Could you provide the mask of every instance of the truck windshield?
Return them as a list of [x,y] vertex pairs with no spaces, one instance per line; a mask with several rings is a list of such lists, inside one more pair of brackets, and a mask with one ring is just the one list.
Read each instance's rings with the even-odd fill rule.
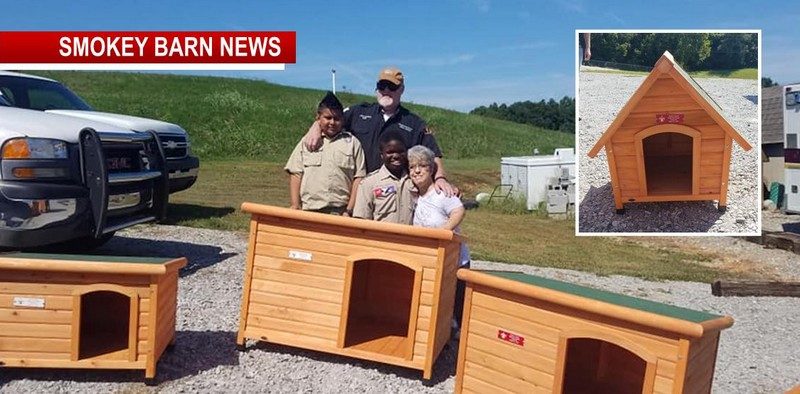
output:
[[57,82],[32,78],[0,75],[0,97],[13,106],[22,108],[38,110],[62,109],[77,110],[92,110],[92,108],[78,96],[63,85]]

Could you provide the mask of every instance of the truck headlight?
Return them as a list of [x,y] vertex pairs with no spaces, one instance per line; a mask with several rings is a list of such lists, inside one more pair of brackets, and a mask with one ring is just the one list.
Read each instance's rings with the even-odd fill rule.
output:
[[186,133],[186,144],[187,156],[189,156],[192,154],[191,143],[190,138],[188,133]]
[[8,140],[2,147],[2,159],[66,159],[68,156],[66,142],[60,140],[40,138],[24,138],[16,138]]

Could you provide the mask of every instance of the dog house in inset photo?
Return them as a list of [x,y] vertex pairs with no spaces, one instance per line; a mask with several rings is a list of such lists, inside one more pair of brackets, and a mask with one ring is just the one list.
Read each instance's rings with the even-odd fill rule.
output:
[[145,383],[155,383],[156,365],[162,353],[172,343],[175,332],[178,270],[186,264],[186,258],[171,259],[109,256],[88,256],[18,253],[0,254],[0,366],[7,367],[112,369],[141,369],[145,371]]
[[424,379],[430,379],[434,363],[450,336],[456,278],[461,239],[452,231],[378,222],[248,203],[243,203],[242,210],[252,214],[240,323],[237,344],[243,350],[247,338],[353,357],[422,370]]
[[605,147],[615,205],[618,213],[623,213],[623,204],[627,202],[684,201],[717,201],[719,210],[724,211],[726,207],[732,145],[734,141],[746,151],[751,149],[751,145],[733,127],[717,104],[675,61],[668,51],[655,64],[653,69],[587,155],[593,158]]
[[456,392],[492,393],[496,392],[543,393],[706,393],[711,391],[720,331],[734,324],[732,318],[677,307],[539,277],[513,272],[481,271],[460,269],[457,276],[467,283],[455,388]]

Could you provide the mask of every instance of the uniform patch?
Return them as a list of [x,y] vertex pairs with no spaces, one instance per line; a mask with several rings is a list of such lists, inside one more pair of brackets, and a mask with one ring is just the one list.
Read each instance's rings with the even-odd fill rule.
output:
[[409,126],[405,125],[401,123],[398,123],[398,126],[402,129],[406,131],[411,132],[413,131],[413,128]]
[[396,193],[396,189],[395,185],[389,185],[381,187],[377,187],[373,189],[373,193],[376,198],[385,197],[392,195]]
[[373,117],[370,115],[365,115],[361,114],[359,115],[362,120],[365,120],[370,119]]

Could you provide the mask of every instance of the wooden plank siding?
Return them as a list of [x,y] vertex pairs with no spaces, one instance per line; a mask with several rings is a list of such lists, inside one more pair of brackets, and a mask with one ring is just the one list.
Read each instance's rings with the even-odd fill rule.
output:
[[[158,274],[159,263],[129,263],[112,256],[104,264],[88,258],[85,266],[80,258],[52,262],[53,270],[48,270],[47,257],[36,257],[29,260],[24,256],[0,257],[0,266],[11,267],[0,271],[0,360],[8,367],[71,368],[147,369],[146,364],[153,363],[153,370],[146,377],[155,377],[153,354],[149,349],[156,337],[170,338],[174,333],[177,293],[177,269],[185,264],[185,259],[163,260],[165,274]],[[78,359],[80,338],[79,314],[92,313],[81,305],[84,296],[99,291],[124,294],[130,306],[127,355],[124,351],[94,356],[88,359]],[[41,299],[45,302],[42,308],[15,306],[14,299],[18,297]],[[151,288],[157,281],[164,296],[157,303],[151,302]],[[160,327],[156,328],[149,323],[157,313],[160,317]]]
[[158,304],[157,309],[156,323],[154,341],[155,339],[155,359],[159,358],[166,348],[171,342],[175,334],[177,304],[178,282],[178,271],[174,271],[166,275],[161,276],[158,282],[157,287],[158,294],[157,299]]
[[[252,234],[249,244],[246,270],[249,274],[242,309],[240,333],[237,343],[241,345],[249,338],[421,369],[424,377],[429,378],[434,362],[449,338],[460,243],[459,239],[451,240],[452,232],[391,224],[384,231],[377,223],[245,203],[242,210],[252,213]],[[397,272],[408,272],[414,284],[411,294],[411,307],[408,328],[410,336],[401,337],[402,345],[372,346],[350,345],[347,338],[350,309],[364,306],[352,306],[346,295],[365,289],[351,287],[349,275],[366,275],[360,267],[372,260],[390,262],[406,268]],[[400,291],[397,296],[408,297],[408,292]]]
[[[596,384],[608,390],[607,384],[643,385],[641,393],[709,393],[711,388],[720,330],[730,326],[732,319],[709,314],[704,320],[687,315],[685,321],[704,326],[702,332],[681,331],[662,323],[655,324],[655,315],[639,321],[608,313],[612,305],[621,305],[601,295],[577,291],[568,285],[560,286],[542,278],[529,279],[514,277],[508,273],[499,273],[462,270],[458,276],[468,282],[462,335],[457,364],[455,392],[537,392],[560,393],[567,387],[568,379],[598,379],[584,384]],[[615,303],[604,309],[587,308],[588,304],[602,300]],[[504,340],[501,336],[502,332],[513,334],[523,339]],[[596,377],[574,375],[575,370],[588,371]],[[568,363],[567,357],[583,356],[579,363]],[[638,386],[627,387],[638,392]],[[572,346],[573,339],[581,340]],[[632,314],[642,311],[631,309]]]

